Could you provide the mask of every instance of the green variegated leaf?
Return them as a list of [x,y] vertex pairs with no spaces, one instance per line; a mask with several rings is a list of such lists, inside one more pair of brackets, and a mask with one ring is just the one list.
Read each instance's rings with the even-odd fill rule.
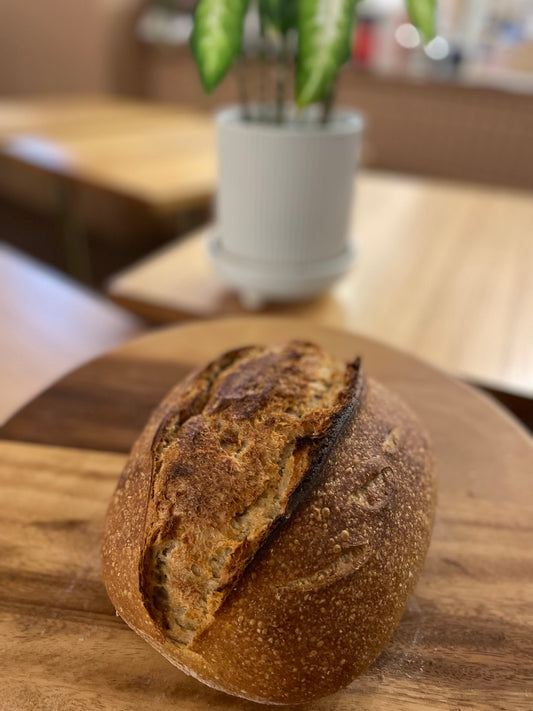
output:
[[194,14],[194,26],[191,41],[193,51],[203,85],[207,92],[211,92],[225,76],[234,59],[239,53],[241,49],[244,18],[249,4],[249,0],[199,0],[196,6]]
[[407,0],[407,8],[412,23],[419,31],[425,42],[430,41],[436,34],[435,26],[436,14],[436,0]]
[[297,101],[300,107],[321,99],[332,84],[341,66],[350,57],[352,33],[355,17],[355,7],[358,0],[299,0],[299,36],[297,78]]
[[291,29],[296,28],[298,20],[298,0],[259,0],[259,6],[262,23],[266,27],[271,27],[284,36]]

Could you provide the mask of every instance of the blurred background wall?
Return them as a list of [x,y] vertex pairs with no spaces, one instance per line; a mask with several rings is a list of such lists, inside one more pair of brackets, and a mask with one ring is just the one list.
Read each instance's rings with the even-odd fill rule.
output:
[[135,33],[135,26],[140,10],[147,4],[141,0],[43,0],[24,2],[13,0],[0,0],[0,94],[19,96],[20,95],[87,91],[92,92],[117,92],[138,93],[140,89],[140,72],[138,44]]
[[[360,5],[351,61],[343,71],[337,88],[339,103],[360,109],[367,123],[362,163],[370,168],[527,189],[533,189],[533,0],[439,0],[439,36],[426,48],[408,20],[402,0],[363,0]],[[236,79],[231,74],[211,96],[204,96],[188,46],[193,1],[187,0],[43,0],[27,2],[0,0],[0,100],[64,94],[113,94],[161,103],[185,104],[207,112],[237,100]],[[206,219],[205,210],[164,226],[139,206],[86,189],[78,195],[79,214],[103,256],[100,278],[131,261],[179,231]],[[60,264],[54,237],[57,197],[54,185],[46,176],[29,174],[0,159],[0,232],[39,257]],[[252,87],[258,73],[256,34],[251,26],[244,47],[251,60],[247,71]],[[275,67],[270,68],[272,85]]]

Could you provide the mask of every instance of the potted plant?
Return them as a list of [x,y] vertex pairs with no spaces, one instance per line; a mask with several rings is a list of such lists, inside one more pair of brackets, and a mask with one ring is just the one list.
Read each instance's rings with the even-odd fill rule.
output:
[[[265,302],[308,298],[321,292],[348,269],[354,257],[349,231],[354,175],[363,124],[358,113],[334,109],[334,85],[339,69],[350,55],[357,0],[199,0],[195,8],[192,48],[205,91],[211,92],[234,64],[238,73],[242,105],[221,111],[217,117],[219,188],[217,202],[217,227],[209,241],[209,250],[217,270],[239,293],[245,305],[257,307]],[[246,58],[242,50],[245,19],[252,6],[259,17],[258,54],[263,65],[275,64],[274,96],[269,102],[265,96],[263,74],[257,101],[251,102],[242,71],[242,63]],[[406,0],[411,19],[426,40],[434,35],[435,0]],[[294,101],[287,102],[288,77],[294,73]]]

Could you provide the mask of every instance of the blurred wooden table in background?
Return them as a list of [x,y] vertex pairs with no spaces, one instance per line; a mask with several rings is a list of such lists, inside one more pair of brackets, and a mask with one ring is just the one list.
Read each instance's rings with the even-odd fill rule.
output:
[[80,279],[90,280],[89,255],[85,231],[77,209],[77,200],[80,190],[89,188],[141,204],[161,218],[209,204],[214,191],[216,177],[214,124],[210,117],[191,109],[115,97],[73,95],[62,97],[49,97],[0,101],[0,159],[26,171],[37,171],[53,179],[57,190],[57,213],[61,225],[69,270]]
[[[266,312],[298,316],[363,334],[410,352],[454,374],[495,388],[533,396],[533,197],[532,193],[376,173],[361,173],[357,185],[354,228],[358,254],[354,269],[324,297],[307,304],[269,307]],[[169,322],[184,318],[209,318],[245,312],[235,295],[212,272],[205,249],[205,231],[166,247],[115,277],[109,284],[108,293],[118,303],[153,320]]]
[[166,212],[202,203],[211,198],[215,184],[215,139],[213,121],[205,113],[175,106],[115,97],[73,95],[66,97],[27,99],[0,102],[0,155],[29,167],[51,173],[72,184],[90,185],[146,204],[157,211]]

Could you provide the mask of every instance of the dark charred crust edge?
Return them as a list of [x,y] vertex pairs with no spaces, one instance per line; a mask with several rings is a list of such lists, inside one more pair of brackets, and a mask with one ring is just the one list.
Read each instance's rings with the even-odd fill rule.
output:
[[[346,392],[346,401],[332,419],[331,425],[326,432],[314,437],[310,436],[301,438],[297,446],[304,447],[311,441],[315,447],[311,464],[290,497],[284,514],[273,521],[254,555],[240,572],[239,576],[231,581],[231,588],[215,615],[213,622],[221,611],[231,599],[232,591],[247,572],[262,556],[277,537],[289,523],[291,518],[298,508],[304,504],[310,497],[312,493],[322,482],[325,475],[325,466],[328,458],[339,437],[357,414],[362,403],[366,385],[366,378],[361,368],[361,358],[359,357],[352,363],[348,364],[349,376],[349,381]],[[201,632],[192,644],[191,649],[199,642],[209,628]]]
[[347,401],[332,418],[332,422],[328,430],[317,438],[309,437],[301,438],[296,447],[302,446],[311,440],[317,440],[317,446],[313,454],[312,462],[297,487],[291,495],[285,512],[282,518],[288,520],[299,506],[305,502],[322,482],[326,462],[340,435],[357,414],[362,402],[366,380],[361,369],[361,359],[357,358],[353,363],[348,364],[350,381],[347,387]]
[[361,368],[361,358],[358,357],[353,363],[348,364],[350,379],[347,389],[346,402],[333,417],[331,425],[327,431],[315,437],[311,436],[300,438],[296,449],[306,446],[310,441],[314,447],[312,461],[297,487],[290,496],[285,512],[274,521],[262,542],[240,577],[245,574],[246,570],[261,554],[288,523],[296,510],[308,500],[313,492],[322,482],[325,475],[325,465],[329,456],[339,437],[357,414],[361,405],[366,384],[366,379]]

